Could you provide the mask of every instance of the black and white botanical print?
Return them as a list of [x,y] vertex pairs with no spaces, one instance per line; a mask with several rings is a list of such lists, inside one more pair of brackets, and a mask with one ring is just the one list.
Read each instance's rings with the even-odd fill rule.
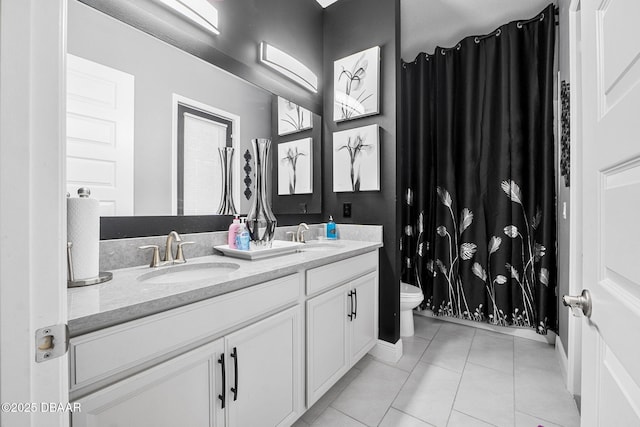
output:
[[341,121],[348,120],[368,115],[377,114],[379,110],[379,78],[380,48],[376,46],[338,60],[334,64],[334,121]]
[[312,128],[312,117],[310,111],[292,102],[281,97],[278,97],[278,135],[285,135],[298,132]]
[[312,138],[305,138],[299,140],[278,144],[278,195],[309,194],[313,192],[312,185],[313,181],[312,172]]
[[380,191],[379,154],[379,129],[377,124],[334,133],[333,142],[333,192]]

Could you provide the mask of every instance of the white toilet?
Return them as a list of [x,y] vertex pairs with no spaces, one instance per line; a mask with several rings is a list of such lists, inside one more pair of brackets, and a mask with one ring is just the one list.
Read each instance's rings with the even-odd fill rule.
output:
[[414,335],[414,327],[413,314],[412,310],[420,304],[423,300],[424,296],[420,288],[403,282],[401,282],[400,291],[400,333],[401,337],[409,337]]

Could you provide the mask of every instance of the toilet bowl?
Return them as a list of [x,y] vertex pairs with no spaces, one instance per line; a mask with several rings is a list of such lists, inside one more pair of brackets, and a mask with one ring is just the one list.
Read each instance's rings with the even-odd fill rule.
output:
[[414,327],[413,314],[412,310],[420,304],[423,300],[424,296],[420,288],[403,282],[401,282],[400,291],[400,333],[401,337],[409,337],[414,335]]

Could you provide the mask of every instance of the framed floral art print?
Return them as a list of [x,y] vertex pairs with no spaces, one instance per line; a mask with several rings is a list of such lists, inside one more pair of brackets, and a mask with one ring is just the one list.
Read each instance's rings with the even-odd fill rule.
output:
[[313,128],[312,115],[310,111],[292,102],[281,97],[278,97],[278,135],[281,136],[298,132]]
[[380,191],[379,144],[379,126],[375,124],[333,133],[333,192]]
[[336,122],[354,119],[379,113],[379,99],[380,47],[376,46],[335,61],[334,66],[334,118]]
[[278,195],[308,194],[313,193],[313,153],[312,138],[305,138],[298,140],[278,144]]

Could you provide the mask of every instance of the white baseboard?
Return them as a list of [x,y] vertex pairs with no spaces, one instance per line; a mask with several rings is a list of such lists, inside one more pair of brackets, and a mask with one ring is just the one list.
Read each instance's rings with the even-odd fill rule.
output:
[[398,339],[396,343],[391,343],[379,339],[376,344],[369,353],[374,357],[384,362],[391,363],[396,363],[402,357],[403,353],[403,348],[402,339]]
[[566,387],[571,394],[574,394],[573,388],[571,384],[569,384],[568,377],[568,357],[561,340],[558,335],[555,341],[555,345],[556,355],[560,365],[562,373],[563,381]]

